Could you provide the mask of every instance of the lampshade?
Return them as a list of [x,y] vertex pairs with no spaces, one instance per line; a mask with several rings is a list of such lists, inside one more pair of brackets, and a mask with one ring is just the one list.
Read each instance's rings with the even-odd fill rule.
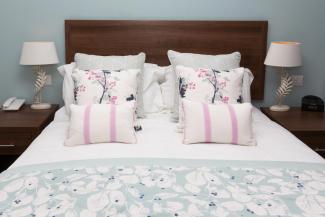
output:
[[284,67],[297,67],[302,65],[301,48],[301,44],[297,42],[272,42],[268,51],[267,57],[266,58],[264,64],[269,66]]
[[20,61],[21,66],[22,65],[45,65],[56,64],[59,62],[54,42],[25,42],[23,45]]

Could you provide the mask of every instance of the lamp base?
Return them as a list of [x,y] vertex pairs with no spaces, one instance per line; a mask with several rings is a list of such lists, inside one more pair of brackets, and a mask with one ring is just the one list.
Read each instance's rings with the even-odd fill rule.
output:
[[31,106],[31,109],[40,110],[46,109],[50,109],[51,108],[51,104],[45,103],[40,103],[36,104],[32,104]]
[[284,112],[289,110],[291,108],[287,105],[274,105],[270,107],[271,112],[272,111],[279,112]]

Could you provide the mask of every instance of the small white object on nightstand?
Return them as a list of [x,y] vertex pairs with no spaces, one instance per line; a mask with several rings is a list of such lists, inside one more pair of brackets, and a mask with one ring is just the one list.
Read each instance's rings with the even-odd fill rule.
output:
[[301,52],[301,44],[297,42],[272,42],[265,60],[265,65],[270,66],[278,67],[281,77],[281,82],[276,92],[277,98],[277,104],[269,108],[273,111],[287,111],[291,108],[287,105],[282,104],[285,97],[291,93],[293,86],[293,82],[292,78],[285,70],[285,68],[297,67],[302,65]]

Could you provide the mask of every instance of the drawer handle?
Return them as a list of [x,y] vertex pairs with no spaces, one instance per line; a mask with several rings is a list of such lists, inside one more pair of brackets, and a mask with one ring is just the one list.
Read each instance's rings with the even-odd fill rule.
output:
[[316,148],[315,151],[318,152],[325,152],[325,149],[321,148]]
[[15,147],[15,144],[8,144],[6,145],[0,145],[0,147]]

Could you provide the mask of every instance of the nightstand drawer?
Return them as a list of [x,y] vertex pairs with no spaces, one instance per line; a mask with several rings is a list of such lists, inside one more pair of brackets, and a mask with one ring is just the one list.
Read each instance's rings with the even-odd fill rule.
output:
[[32,135],[28,133],[2,133],[4,134],[0,134],[0,155],[18,155],[22,153],[28,146],[31,142],[32,138]]

